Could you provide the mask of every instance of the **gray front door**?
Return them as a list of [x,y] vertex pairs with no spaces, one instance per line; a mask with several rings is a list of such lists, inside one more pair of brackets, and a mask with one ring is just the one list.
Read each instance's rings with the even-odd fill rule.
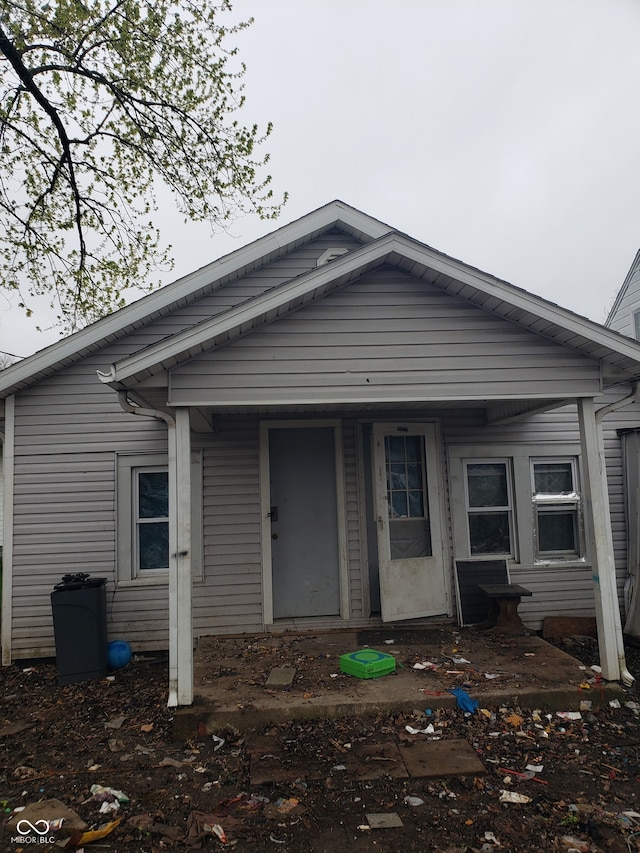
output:
[[270,512],[273,615],[275,619],[286,618],[340,615],[340,579],[336,471],[335,433],[333,427],[284,428],[269,429]]

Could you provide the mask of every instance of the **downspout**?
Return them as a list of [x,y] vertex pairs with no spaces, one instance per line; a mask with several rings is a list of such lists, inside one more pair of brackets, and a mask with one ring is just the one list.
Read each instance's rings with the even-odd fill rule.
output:
[[[601,464],[605,465],[602,426],[604,418],[611,413],[634,403],[640,401],[640,381],[633,382],[631,393],[626,397],[620,399],[599,409],[595,413],[595,417],[602,444],[603,459]],[[620,673],[620,677],[623,683],[628,686],[632,685],[635,679],[628,670],[626,662],[624,647],[624,643],[621,620],[618,618],[616,621],[616,638]]]
[[[175,441],[171,442],[170,431],[175,435],[176,425],[175,419],[167,413],[160,410],[138,406],[134,406],[128,401],[128,391],[118,391],[118,398],[121,408],[126,412],[138,416],[154,418],[162,421],[166,424],[168,432],[168,448],[175,447]],[[179,705],[178,694],[178,678],[177,655],[176,650],[171,648],[172,644],[170,637],[169,660],[168,707],[175,707]],[[170,624],[172,622],[170,613]]]
[[125,412],[136,415],[155,418],[164,421],[168,428],[175,428],[175,419],[165,412],[159,410],[137,406],[134,406],[128,401],[128,391],[118,391],[118,399],[121,407]]

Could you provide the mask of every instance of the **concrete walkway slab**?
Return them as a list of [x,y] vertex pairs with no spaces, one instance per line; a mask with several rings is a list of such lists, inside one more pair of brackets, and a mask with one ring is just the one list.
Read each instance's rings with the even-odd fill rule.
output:
[[369,813],[365,815],[368,823],[371,829],[376,829],[395,828],[404,826],[403,822],[399,815],[395,813]]
[[359,781],[371,781],[387,776],[395,779],[402,778],[408,778],[408,772],[397,744],[390,742],[362,745],[353,748],[349,755],[345,755],[342,763],[347,767],[346,772],[349,777]]
[[250,779],[252,786],[274,783],[293,782],[299,779],[307,781],[319,781],[326,775],[317,765],[310,769],[309,762],[302,756],[293,756],[282,752],[278,739],[270,736],[262,736],[251,733],[245,738],[245,747],[250,759]]
[[283,690],[291,688],[296,674],[296,669],[293,667],[274,667],[271,671],[265,683],[265,689],[276,689]]
[[478,776],[485,775],[487,771],[470,743],[461,739],[421,742],[403,746],[400,751],[409,775],[412,779],[423,778],[440,778],[450,776]]

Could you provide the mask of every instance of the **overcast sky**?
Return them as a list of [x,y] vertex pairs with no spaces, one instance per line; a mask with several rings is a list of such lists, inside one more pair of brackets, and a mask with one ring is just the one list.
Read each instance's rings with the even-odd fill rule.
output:
[[[278,224],[283,225],[337,197],[445,253],[602,323],[640,245],[640,3],[635,0],[321,0],[235,0],[233,17],[255,17],[255,25],[236,40],[247,67],[245,122],[275,123],[268,146],[274,191],[291,195]],[[248,217],[235,224],[232,235],[211,236],[207,226],[180,223],[167,196],[158,218],[173,245],[176,264],[171,281],[278,227]],[[13,300],[0,296],[0,349],[24,356],[59,339],[57,331],[38,334],[34,327],[51,323],[45,310],[27,322]]]

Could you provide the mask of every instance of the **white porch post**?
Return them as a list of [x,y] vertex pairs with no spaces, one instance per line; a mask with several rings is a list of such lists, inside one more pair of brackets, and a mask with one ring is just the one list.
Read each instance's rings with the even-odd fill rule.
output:
[[190,705],[193,701],[193,655],[192,608],[191,525],[191,458],[189,409],[176,410],[175,427],[168,427],[169,516],[169,706]]
[[600,659],[603,677],[609,680],[620,680],[621,668],[626,671],[619,606],[617,594],[614,555],[604,451],[604,445],[601,427],[596,420],[593,398],[579,398],[578,406],[587,529],[590,540]]

